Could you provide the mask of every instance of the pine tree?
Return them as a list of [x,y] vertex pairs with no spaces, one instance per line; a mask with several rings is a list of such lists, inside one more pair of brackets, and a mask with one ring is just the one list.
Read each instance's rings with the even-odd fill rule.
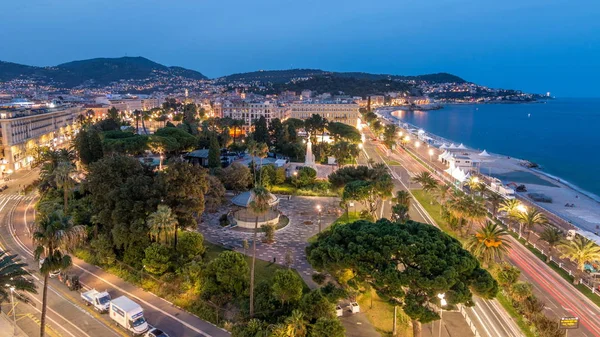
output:
[[210,140],[210,143],[208,159],[208,164],[209,168],[216,168],[221,167],[220,151],[220,147],[218,141],[213,135]]

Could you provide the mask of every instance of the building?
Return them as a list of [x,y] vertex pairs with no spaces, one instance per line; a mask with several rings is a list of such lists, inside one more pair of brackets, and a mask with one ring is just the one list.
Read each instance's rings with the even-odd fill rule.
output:
[[245,132],[250,132],[253,121],[257,120],[261,117],[265,117],[268,126],[273,118],[278,118],[284,121],[289,115],[289,108],[275,104],[273,101],[259,101],[237,100],[230,101],[224,101],[221,107],[221,113],[223,118],[230,118],[244,121],[244,126],[242,127]]
[[291,118],[295,118],[304,120],[309,118],[314,114],[319,115],[331,122],[339,122],[350,125],[354,127],[358,127],[359,111],[359,105],[354,103],[345,103],[323,102],[317,102],[313,103],[295,103],[290,105],[291,111]]
[[0,171],[2,175],[29,166],[33,160],[31,152],[36,146],[60,146],[69,142],[75,130],[75,126],[78,116],[85,114],[85,109],[79,105],[64,105],[54,106],[54,104],[37,104],[29,107],[17,106],[0,108],[0,129],[1,147]]

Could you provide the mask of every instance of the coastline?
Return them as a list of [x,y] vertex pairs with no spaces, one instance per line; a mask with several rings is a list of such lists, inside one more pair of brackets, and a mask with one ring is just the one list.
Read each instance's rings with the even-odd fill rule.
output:
[[[485,171],[482,170],[482,174],[493,176],[504,175],[504,183],[518,181],[516,177],[506,178],[512,174],[528,174],[542,180],[546,183],[521,180],[520,184],[524,184],[528,187],[528,191],[518,195],[533,203],[558,217],[573,226],[594,233],[600,224],[600,196],[586,190],[558,176],[545,172],[538,168],[533,168],[522,165],[527,160],[495,153],[488,153],[494,160],[487,163]],[[431,145],[437,148],[443,143],[459,145],[458,143],[431,133],[415,125],[406,122],[392,113],[399,109],[379,109],[378,112],[386,119],[416,134],[417,132],[430,138]],[[527,195],[531,193],[540,193],[548,195],[554,200],[550,203],[541,203],[533,200]],[[469,146],[464,151],[477,153],[482,150]],[[576,208],[565,207],[564,204],[575,204]]]

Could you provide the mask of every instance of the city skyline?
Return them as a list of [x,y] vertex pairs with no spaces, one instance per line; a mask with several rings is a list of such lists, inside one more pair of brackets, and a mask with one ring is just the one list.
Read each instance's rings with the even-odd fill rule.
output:
[[[500,4],[479,4],[472,1],[462,1],[403,4],[384,1],[375,6],[363,2],[293,3],[275,5],[265,2],[249,4],[238,2],[229,4],[181,2],[176,6],[150,1],[142,7],[134,1],[105,3],[64,1],[57,5],[36,1],[25,4],[5,4],[6,9],[0,16],[0,30],[6,45],[18,45],[20,48],[6,48],[0,55],[0,60],[39,66],[53,65],[74,60],[100,57],[143,56],[163,64],[180,66],[199,71],[212,78],[229,74],[265,69],[315,68],[330,71],[354,71],[408,75],[442,72],[452,73],[469,81],[492,87],[511,88],[540,93],[548,91],[557,96],[598,96],[594,76],[600,75],[598,39],[599,24],[593,18],[595,3],[575,7],[562,0],[551,3],[533,0],[523,2],[511,1]],[[24,18],[30,21],[28,25],[18,25]]]

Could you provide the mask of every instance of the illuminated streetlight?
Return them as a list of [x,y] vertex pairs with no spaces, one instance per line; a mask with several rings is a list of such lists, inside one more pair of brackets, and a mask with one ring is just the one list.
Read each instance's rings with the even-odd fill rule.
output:
[[428,153],[430,158],[430,164],[432,161],[432,157],[434,153],[433,149],[429,149]]
[[[518,212],[522,213],[526,213],[527,212],[527,208],[525,205],[521,204],[519,204],[516,208]],[[519,221],[519,239],[523,238],[522,237],[522,228],[523,224],[522,221]]]
[[361,143],[362,144],[358,144],[359,149],[363,149],[363,144]]
[[441,337],[442,318],[443,312],[443,307],[447,305],[447,301],[445,299],[445,293],[441,293],[436,296],[440,299],[440,317],[439,330],[438,337]]
[[13,315],[13,336],[16,336],[16,329],[17,325],[16,320],[15,306],[14,299],[14,295],[15,287],[8,284],[4,284],[9,288],[11,292],[11,304]]
[[418,141],[416,141],[415,144],[415,148],[419,149],[418,148],[420,147],[421,143]]
[[320,204],[319,203],[316,207],[318,214],[318,218],[319,234],[321,231],[321,215],[322,209]]

